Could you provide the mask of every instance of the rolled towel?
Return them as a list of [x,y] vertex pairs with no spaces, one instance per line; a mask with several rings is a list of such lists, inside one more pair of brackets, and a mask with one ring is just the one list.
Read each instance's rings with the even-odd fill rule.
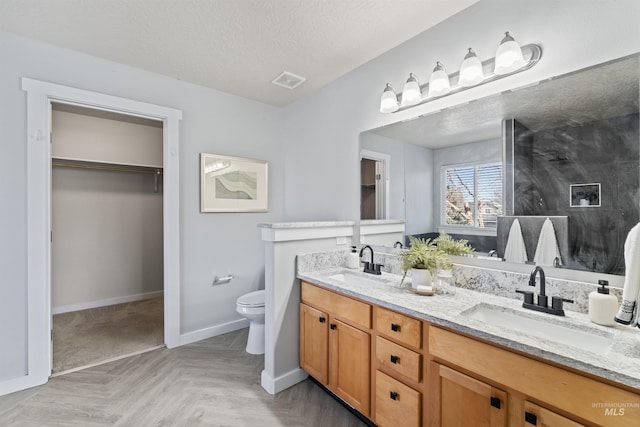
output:
[[562,260],[553,224],[549,218],[546,218],[543,224],[538,240],[534,259],[535,265],[546,266],[562,266]]
[[629,232],[624,245],[625,267],[625,275],[622,299],[622,303],[616,316],[615,320],[619,323],[627,325],[632,324],[635,320],[637,323],[637,303],[640,292],[640,224],[636,224]]
[[524,263],[528,261],[528,258],[525,245],[519,220],[515,218],[510,228],[505,249],[504,260],[508,262]]

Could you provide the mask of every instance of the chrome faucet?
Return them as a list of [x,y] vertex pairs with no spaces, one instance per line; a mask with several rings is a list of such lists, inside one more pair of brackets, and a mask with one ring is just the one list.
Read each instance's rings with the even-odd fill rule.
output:
[[365,250],[365,249],[369,249],[371,255],[370,258],[370,262],[362,261],[364,265],[363,272],[377,275],[381,275],[380,267],[383,265],[374,263],[374,252],[371,246],[366,245],[361,248],[360,255],[361,259],[363,255]]
[[529,286],[536,286],[536,276],[540,275],[540,291],[537,300],[537,304],[534,304],[534,292],[528,291],[516,290],[516,292],[524,295],[524,301],[522,305],[525,308],[561,316],[564,316],[563,302],[568,302],[572,303],[575,301],[557,296],[552,296],[552,304],[550,308],[548,305],[548,298],[545,292],[545,275],[544,271],[540,266],[536,266],[534,270],[531,272],[529,280]]
[[396,241],[393,246],[394,248],[398,248],[398,247],[402,249],[403,248],[403,244],[399,241]]

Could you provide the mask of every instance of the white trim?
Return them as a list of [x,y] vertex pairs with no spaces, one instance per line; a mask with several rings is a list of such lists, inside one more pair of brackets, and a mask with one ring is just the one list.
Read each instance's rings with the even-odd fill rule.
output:
[[163,121],[163,181],[164,287],[165,302],[164,306],[165,344],[169,348],[179,345],[180,337],[180,275],[179,170],[179,122],[183,116],[180,110],[36,80],[22,78],[22,89],[27,92],[27,195],[27,293],[28,349],[27,372],[24,378],[17,379],[15,383],[11,379],[5,383],[19,384],[20,389],[46,383],[51,373],[51,289],[50,270],[51,252],[50,241],[51,219],[51,188],[50,105],[52,101],[70,103],[87,107],[146,117]]
[[354,225],[326,226],[311,226],[307,228],[296,227],[286,228],[262,228],[261,235],[263,241],[278,242],[287,241],[320,239],[338,237],[349,237],[353,235],[354,229]]
[[266,370],[263,370],[261,374],[261,386],[270,394],[276,394],[308,378],[308,374],[303,369],[299,368],[288,372],[276,378],[274,378],[268,374]]
[[123,355],[118,356],[110,358],[78,367],[55,373],[51,375],[51,378],[75,372],[86,369],[127,358],[160,349],[165,348],[165,344],[161,345],[155,346]]
[[249,326],[249,320],[244,318],[205,328],[195,331],[183,334],[180,337],[180,345],[184,345],[189,344],[206,339],[245,328]]
[[92,301],[74,304],[52,307],[52,313],[53,315],[76,311],[89,309],[137,301],[161,297],[163,296],[163,291],[154,291],[156,292],[151,292],[131,295],[106,299]]

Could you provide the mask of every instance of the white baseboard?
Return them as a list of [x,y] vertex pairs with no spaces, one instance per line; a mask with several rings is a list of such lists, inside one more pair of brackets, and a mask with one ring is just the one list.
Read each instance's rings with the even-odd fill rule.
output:
[[181,334],[179,345],[184,345],[227,333],[248,327],[249,327],[249,320],[244,318],[209,327],[187,333]]
[[278,377],[274,378],[265,371],[267,370],[263,370],[261,376],[261,386],[270,394],[276,394],[296,384],[305,380],[309,375],[300,367]]
[[81,303],[54,307],[52,309],[52,315],[69,312],[89,309],[118,304],[154,298],[163,296],[163,291],[156,291],[152,292],[113,298],[99,300]]
[[12,393],[41,385],[47,382],[46,380],[42,381],[37,379],[35,375],[25,375],[20,377],[6,380],[0,381],[0,396],[3,396]]

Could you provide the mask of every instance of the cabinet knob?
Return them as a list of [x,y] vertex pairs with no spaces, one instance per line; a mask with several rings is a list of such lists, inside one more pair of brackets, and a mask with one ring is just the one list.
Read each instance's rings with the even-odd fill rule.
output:
[[326,319],[325,317],[319,317],[319,322],[321,323],[325,323]]
[[400,330],[400,325],[398,324],[392,323],[391,326],[391,330],[395,332],[399,332]]
[[537,416],[534,414],[530,412],[525,412],[525,422],[526,422],[533,425],[537,425]]
[[330,324],[330,329],[334,330],[338,327],[337,326],[336,324]]
[[399,396],[397,392],[391,391],[390,392],[390,398],[393,400],[397,400]]
[[399,357],[395,355],[390,355],[390,359],[391,363],[396,364],[399,362]]

